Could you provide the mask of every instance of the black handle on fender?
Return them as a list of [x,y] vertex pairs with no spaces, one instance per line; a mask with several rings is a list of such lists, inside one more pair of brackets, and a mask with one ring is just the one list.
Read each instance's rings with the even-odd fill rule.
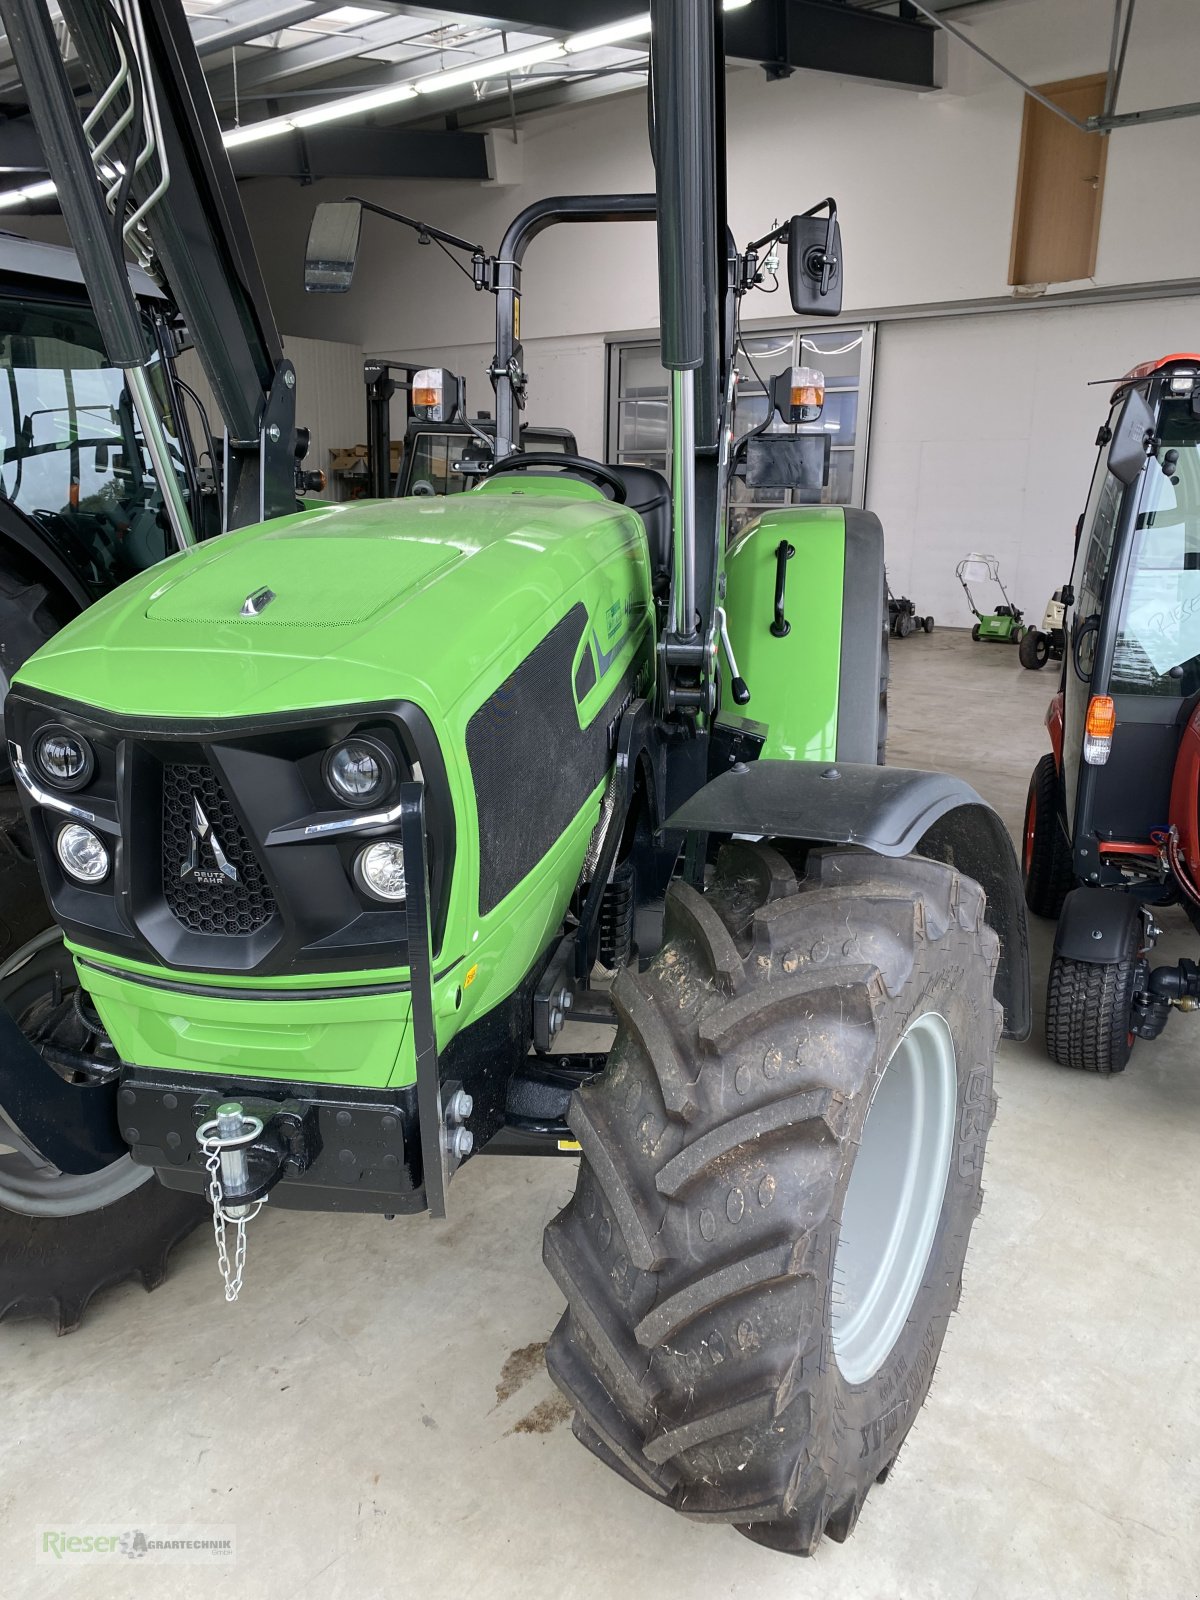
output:
[[776,638],[784,638],[790,631],[790,625],[784,616],[787,562],[795,556],[795,548],[785,540],[780,542],[776,550],[777,567],[774,606],[774,620],[770,626],[770,631]]

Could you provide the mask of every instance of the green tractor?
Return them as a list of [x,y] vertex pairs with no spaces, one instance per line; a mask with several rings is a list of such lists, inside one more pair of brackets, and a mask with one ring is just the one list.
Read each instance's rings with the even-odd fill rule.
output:
[[[959,1291],[994,1106],[991,1065],[1000,1033],[1028,1034],[1029,990],[1021,887],[1010,840],[995,813],[957,779],[879,766],[884,578],[881,530],[867,513],[805,505],[770,511],[726,543],[736,312],[770,243],[786,246],[792,306],[803,317],[838,313],[843,265],[835,207],[827,201],[741,252],[725,245],[720,7],[653,0],[654,194],[558,197],[529,206],[474,272],[496,302],[494,466],[477,488],[451,497],[356,502],[248,528],[181,555],[92,608],[21,669],[9,700],[9,740],[43,876],[97,1031],[90,1064],[66,1082],[46,1056],[0,1054],[0,1102],[32,1152],[72,1184],[121,1166],[149,1180],[136,1194],[208,1196],[228,1299],[237,1294],[261,1206],[445,1216],[461,1166],[482,1152],[580,1153],[575,1197],[545,1231],[544,1258],[567,1303],[546,1355],[584,1446],[632,1485],[669,1507],[793,1554],[850,1534],[871,1485],[886,1476],[924,1400]],[[663,364],[671,371],[672,475],[514,448],[525,385],[517,326],[525,247],[548,225],[658,220]],[[60,1271],[83,1275],[97,1233],[120,1237],[120,1200],[57,1233]],[[348,280],[358,243],[357,203],[341,201],[313,232]],[[603,1055],[569,1050],[573,1018],[612,1022],[616,1038]],[[0,1215],[0,1262],[20,1274],[31,1222]],[[60,124],[76,113],[48,74],[34,103]],[[92,204],[91,187],[63,165],[64,206]]]

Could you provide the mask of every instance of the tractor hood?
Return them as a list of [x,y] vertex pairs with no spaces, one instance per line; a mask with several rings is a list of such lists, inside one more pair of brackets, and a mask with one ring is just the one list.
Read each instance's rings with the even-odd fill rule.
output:
[[122,587],[70,624],[20,669],[20,686],[123,715],[181,718],[261,714],[407,698],[433,711],[449,705],[543,618],[594,586],[598,567],[611,568],[618,588],[649,594],[644,539],[639,519],[577,479],[508,477],[456,497],[354,502],[323,507],[224,536],[172,558]]

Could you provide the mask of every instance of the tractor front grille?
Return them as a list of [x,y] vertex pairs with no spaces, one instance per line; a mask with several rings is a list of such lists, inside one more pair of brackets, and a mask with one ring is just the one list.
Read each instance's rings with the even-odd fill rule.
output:
[[[263,869],[214,770],[207,765],[175,763],[164,766],[162,814],[162,878],[165,903],[180,923],[194,932],[221,935],[251,935],[266,926],[278,909]],[[237,873],[234,879],[219,871],[222,858]],[[197,823],[196,802],[210,831]]]

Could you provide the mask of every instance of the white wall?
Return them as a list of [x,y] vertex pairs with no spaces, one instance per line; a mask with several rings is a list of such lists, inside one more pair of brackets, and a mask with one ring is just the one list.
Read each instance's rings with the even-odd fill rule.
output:
[[875,395],[868,465],[867,503],[883,521],[891,586],[946,625],[969,626],[973,620],[953,568],[972,549],[998,554],[1009,597],[1038,623],[1048,597],[1069,576],[1076,519],[1084,505],[1096,455],[1095,436],[1107,413],[1111,385],[1090,383],[1119,376],[1137,363],[1172,351],[1200,349],[1200,297],[1134,303],[914,320],[881,325],[876,346]]
[[[996,550],[1017,603],[1035,618],[1065,574],[1107,398],[1087,381],[1115,376],[1149,355],[1200,345],[1200,297],[1048,310],[1055,292],[1175,280],[1200,284],[1200,121],[1184,120],[1120,131],[1110,141],[1096,276],[1090,283],[1055,287],[1034,309],[916,321],[880,320],[866,502],[884,521],[892,583],[948,624],[971,620],[952,569],[976,545]],[[742,240],[831,191],[840,201],[846,258],[846,312],[1005,298],[1023,102],[1022,91],[953,41],[945,41],[944,90],[927,95],[805,73],[771,85],[754,68],[732,71],[728,84],[730,214]],[[475,293],[439,252],[369,217],[355,287],[347,297],[305,300],[299,263],[313,203],[345,193],[345,185],[260,182],[246,188],[270,289],[283,324],[358,343],[372,352],[442,362],[467,375],[471,406],[490,408],[491,297]],[[655,237],[647,225],[555,228],[533,242],[527,258],[521,319],[531,380],[528,419],[572,426],[586,452],[604,448],[605,337],[652,329],[657,320]],[[527,120],[522,137],[521,182],[513,187],[378,182],[359,186],[371,198],[496,246],[510,217],[530,201],[553,193],[643,190],[652,184],[642,96],[628,95]],[[1036,84],[1106,69],[1112,0],[1011,0],[959,13],[956,20],[997,57]],[[1142,0],[1135,17],[1119,110],[1195,100],[1200,71],[1200,9],[1195,0]],[[752,295],[743,305],[745,323],[787,321],[785,302]]]
[[[285,352],[297,370],[297,423],[310,429],[310,448],[304,464],[308,470],[329,470],[329,449],[366,442],[366,408],[362,345],[285,334],[283,340]],[[196,390],[207,410],[212,427],[220,434],[222,425],[197,354],[193,350],[185,352],[178,362],[181,377]]]
[[[1005,295],[1023,101],[1020,90],[954,41],[948,41],[945,91],[922,94],[802,72],[775,84],[748,66],[729,73],[728,90],[730,220],[739,239],[765,231],[772,220],[832,192],[843,210],[847,311]],[[300,276],[303,242],[314,203],[346,192],[342,182],[307,187],[265,179],[244,188],[281,324],[382,349],[434,348],[488,340],[491,328],[491,297],[475,293],[439,251],[377,218],[366,219],[358,277],[349,296],[306,301]],[[496,247],[510,217],[530,201],[555,193],[645,190],[652,184],[642,95],[633,93],[527,120],[522,143],[523,181],[515,186],[378,182],[354,185],[369,197]],[[1200,276],[1200,166],[1195,119],[1123,130],[1111,138],[1096,285]],[[522,326],[526,341],[652,327],[657,317],[654,229],[645,223],[555,228],[533,242],[527,258]],[[1113,0],[1013,0],[959,14],[959,23],[1000,59],[1036,83],[1105,70]],[[1200,73],[1200,9],[1193,0],[1142,0],[1135,16],[1120,108],[1193,100]],[[775,305],[753,296],[744,307],[748,319],[779,315]]]

